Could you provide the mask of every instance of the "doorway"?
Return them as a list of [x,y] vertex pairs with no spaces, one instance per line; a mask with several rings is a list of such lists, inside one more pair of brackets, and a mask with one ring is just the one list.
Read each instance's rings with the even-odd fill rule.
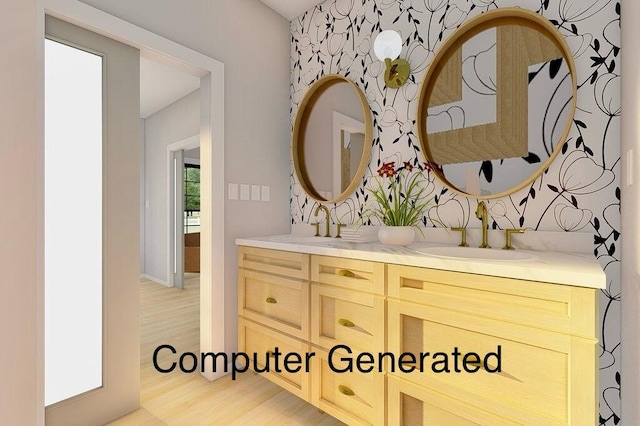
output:
[[168,145],[166,150],[167,196],[167,234],[169,238],[166,241],[168,286],[172,287],[183,288],[184,272],[195,272],[200,273],[201,251],[201,189],[200,141],[199,134]]

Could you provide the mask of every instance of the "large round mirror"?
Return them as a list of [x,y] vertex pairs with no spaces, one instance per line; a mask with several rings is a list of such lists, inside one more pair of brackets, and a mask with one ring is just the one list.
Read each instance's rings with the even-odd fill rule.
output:
[[448,39],[444,41],[425,77],[418,106],[418,129],[422,148],[436,175],[448,186],[458,192],[478,198],[494,198],[510,194],[529,184],[546,169],[565,143],[575,111],[576,95],[576,70],[571,53],[563,37],[549,21],[535,13],[517,8],[486,12],[463,25]]
[[371,113],[363,93],[353,82],[339,75],[328,75],[317,80],[308,90],[300,104],[295,120],[292,139],[293,161],[296,174],[301,185],[308,195],[321,202],[338,202],[343,200],[355,190],[363,176],[369,161],[372,135],[372,120]]

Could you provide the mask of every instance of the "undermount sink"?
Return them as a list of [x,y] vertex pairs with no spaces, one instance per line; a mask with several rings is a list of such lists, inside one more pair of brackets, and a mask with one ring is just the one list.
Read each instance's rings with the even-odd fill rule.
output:
[[418,253],[430,256],[453,259],[467,259],[476,260],[499,261],[524,261],[537,260],[536,256],[526,252],[518,251],[495,249],[484,249],[472,247],[447,246],[441,247],[427,247],[415,249]]

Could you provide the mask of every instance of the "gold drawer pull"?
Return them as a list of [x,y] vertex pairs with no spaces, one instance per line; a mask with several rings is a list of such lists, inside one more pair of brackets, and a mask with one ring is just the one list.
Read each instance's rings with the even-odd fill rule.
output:
[[341,269],[337,271],[337,275],[351,278],[355,277],[355,274],[351,271],[345,269]]
[[479,360],[480,361],[468,361],[464,363],[467,365],[473,367],[478,367],[479,370],[483,370],[486,371],[486,367],[484,363],[483,362]]
[[339,392],[347,396],[354,396],[355,394],[353,390],[348,387],[343,385],[339,385],[338,388]]
[[277,302],[277,300],[276,299],[272,297],[269,297],[266,299],[266,303],[272,304],[276,304]]
[[355,327],[355,324],[351,321],[350,320],[341,318],[338,321],[339,324],[345,327]]

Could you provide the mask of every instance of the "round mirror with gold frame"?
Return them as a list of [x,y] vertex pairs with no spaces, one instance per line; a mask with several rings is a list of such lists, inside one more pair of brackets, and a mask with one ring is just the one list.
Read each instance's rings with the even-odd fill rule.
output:
[[445,185],[457,192],[480,199],[501,197],[522,189],[547,169],[566,141],[574,115],[577,96],[576,71],[571,52],[563,36],[547,19],[533,12],[517,7],[486,12],[470,20],[443,42],[425,77],[419,99],[417,124],[421,146],[433,171]]
[[363,177],[370,158],[372,134],[372,116],[364,94],[356,84],[343,76],[332,74],[320,78],[310,87],[299,105],[294,124],[292,138],[292,150],[294,169],[299,182],[307,194],[319,202],[336,203],[344,200],[356,189]]

